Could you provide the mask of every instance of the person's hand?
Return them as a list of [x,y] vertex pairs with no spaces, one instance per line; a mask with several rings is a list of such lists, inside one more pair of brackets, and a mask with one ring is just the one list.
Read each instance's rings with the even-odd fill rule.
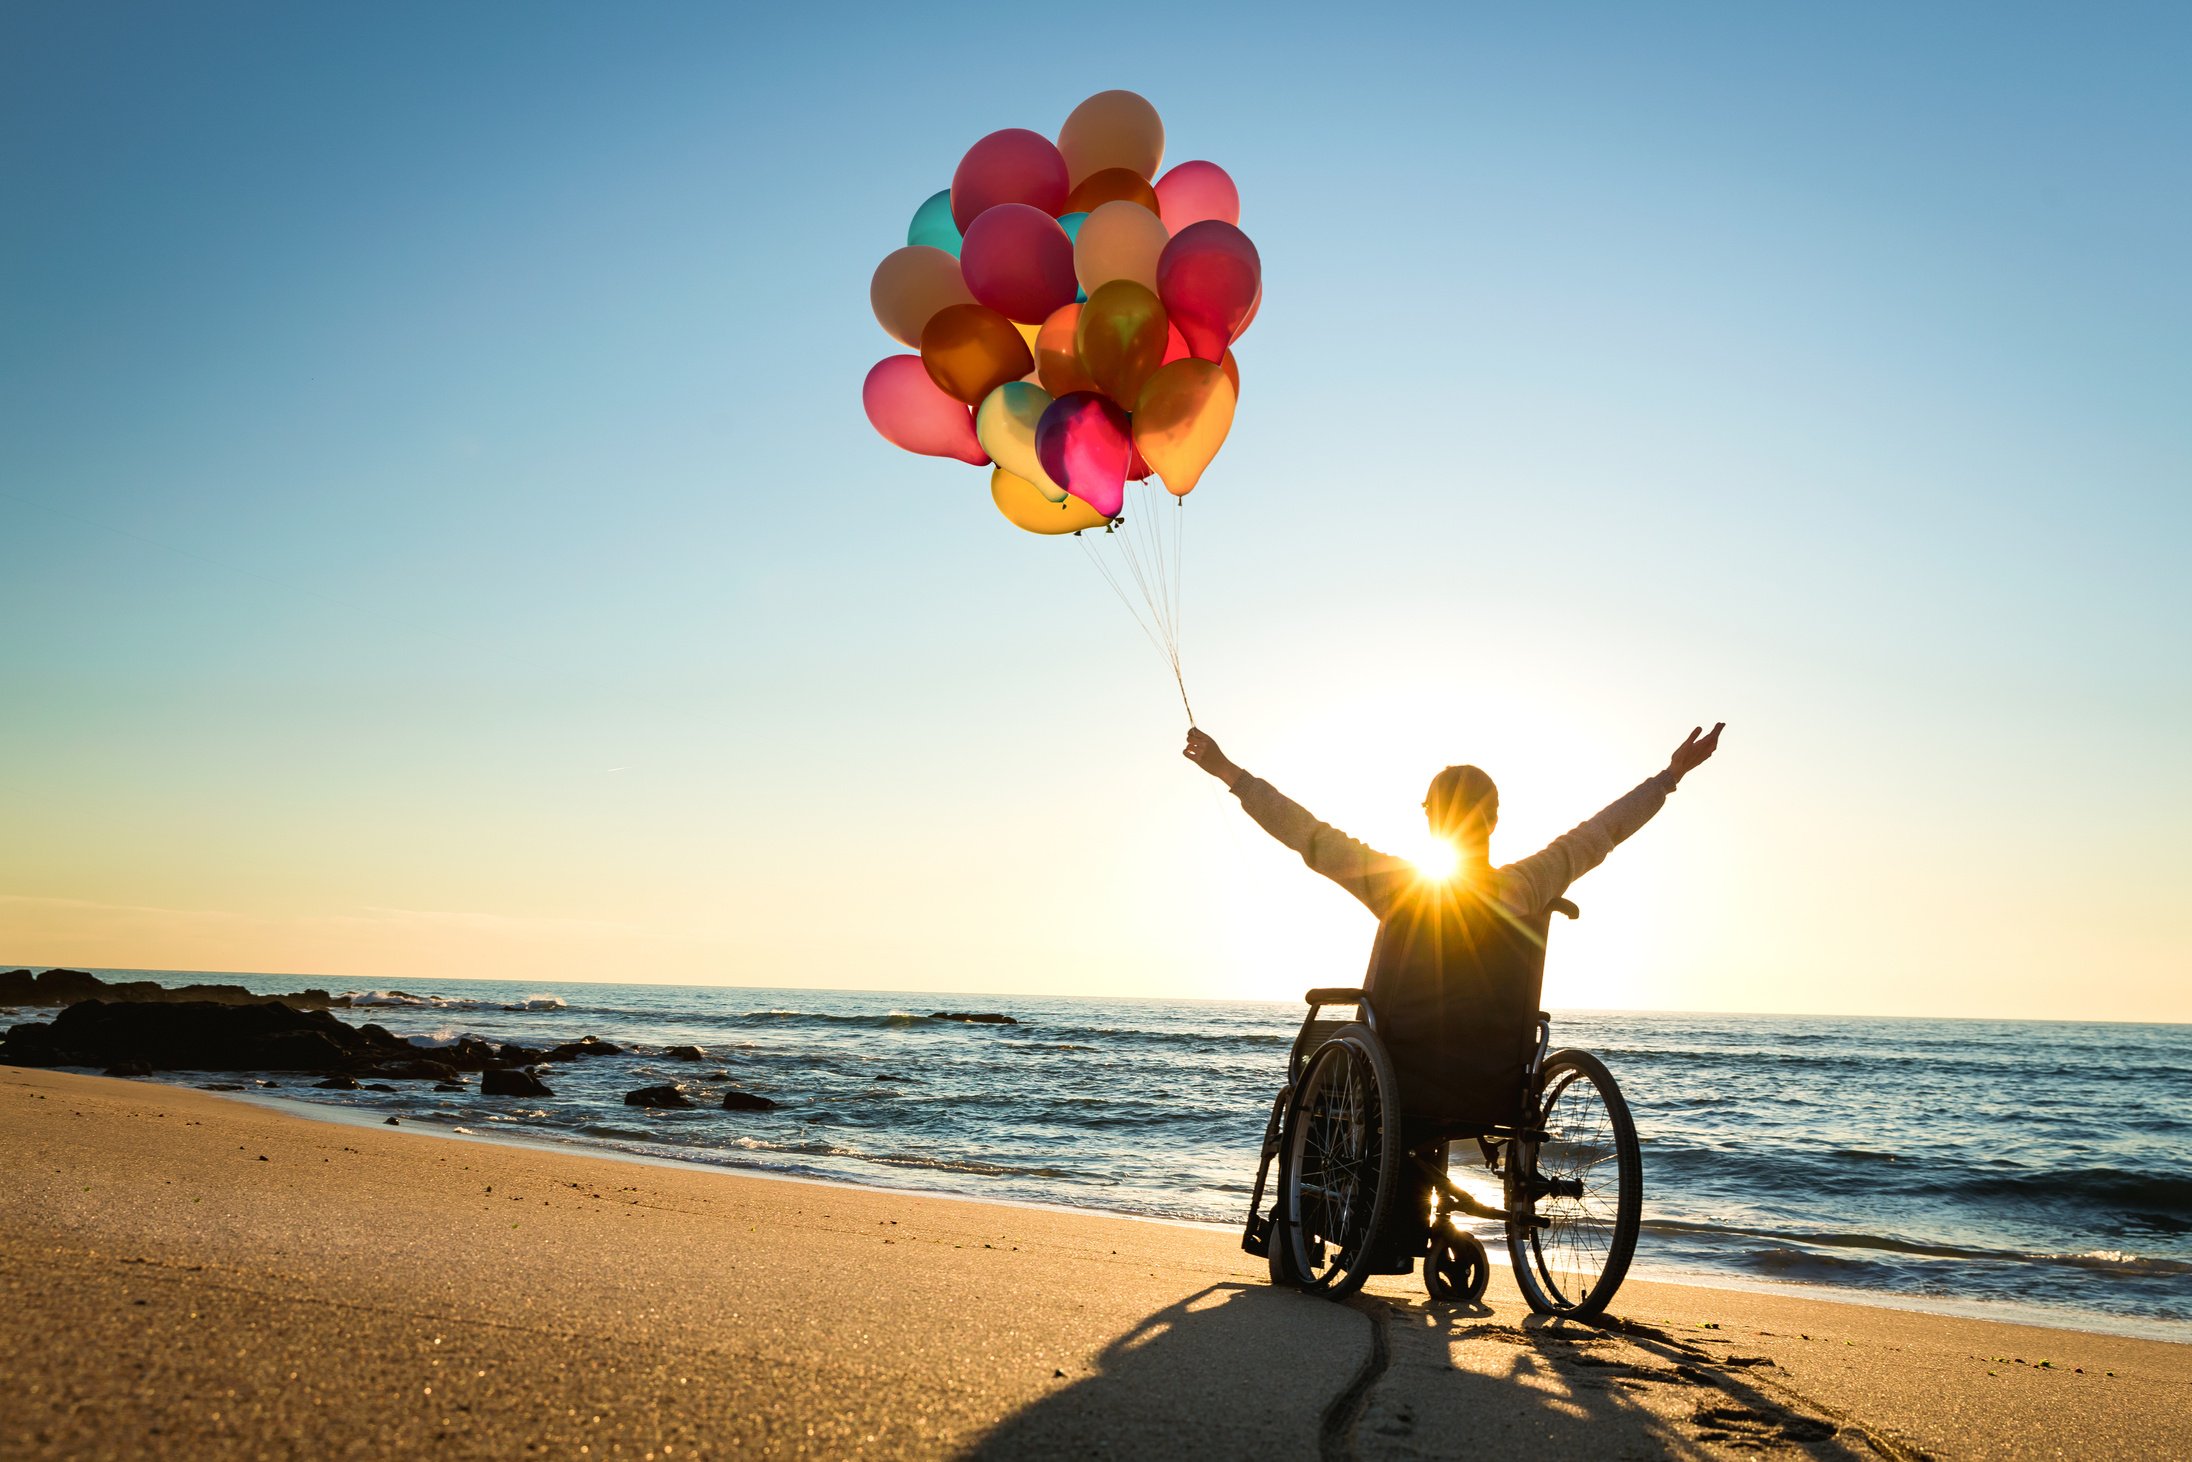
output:
[[1694,728],[1687,738],[1674,752],[1664,774],[1675,782],[1710,758],[1717,749],[1718,740],[1725,723],[1716,723],[1709,734],[1700,727]]
[[1244,775],[1241,769],[1227,758],[1216,741],[1200,729],[1190,728],[1182,754],[1189,760],[1220,780],[1230,789]]

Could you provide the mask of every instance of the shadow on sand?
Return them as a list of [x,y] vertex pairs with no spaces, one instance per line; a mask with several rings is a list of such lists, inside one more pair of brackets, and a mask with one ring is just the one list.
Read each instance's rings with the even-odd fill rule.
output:
[[985,1460],[1044,1456],[1365,1457],[1721,1456],[1770,1452],[1840,1458],[1873,1455],[1861,1437],[1764,1378],[1757,1362],[1628,1321],[1592,1326],[1538,1320],[1502,1322],[1487,1308],[1363,1297],[1341,1304],[1256,1285],[1219,1284],[1152,1314],[1101,1352],[1091,1375],[1061,1378],[1058,1390],[1011,1415],[968,1454]]

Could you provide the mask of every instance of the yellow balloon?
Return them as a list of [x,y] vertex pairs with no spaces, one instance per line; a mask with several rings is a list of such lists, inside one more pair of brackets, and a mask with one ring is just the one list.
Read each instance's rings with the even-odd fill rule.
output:
[[999,467],[993,469],[992,486],[993,501],[1006,519],[1026,531],[1046,535],[1058,535],[1104,526],[1109,520],[1081,499],[1069,497],[1062,504],[1049,501],[1033,483]]
[[1128,200],[1117,200],[1100,205],[1084,219],[1074,243],[1075,271],[1085,294],[1093,295],[1103,284],[1122,279],[1134,281],[1157,294],[1157,263],[1171,237],[1160,219],[1141,205]]
[[975,426],[978,441],[1000,468],[1033,485],[1050,503],[1064,502],[1068,494],[1043,471],[1036,449],[1036,427],[1053,397],[1039,386],[1015,380],[995,388],[982,402],[976,413]]
[[929,246],[907,246],[891,252],[878,266],[871,280],[871,306],[881,326],[895,339],[918,352],[926,325],[932,317],[949,306],[975,303],[963,280],[958,260],[944,250]]
[[1154,107],[1140,95],[1126,90],[1111,90],[1092,95],[1071,112],[1058,133],[1057,146],[1067,165],[1070,185],[1076,185],[1092,174],[1110,168],[1126,168],[1149,180],[1154,180],[1163,157],[1165,139],[1163,124]]
[[1182,497],[1192,490],[1223,444],[1233,418],[1238,393],[1220,364],[1187,357],[1158,368],[1142,389],[1132,416],[1133,444],[1172,494]]

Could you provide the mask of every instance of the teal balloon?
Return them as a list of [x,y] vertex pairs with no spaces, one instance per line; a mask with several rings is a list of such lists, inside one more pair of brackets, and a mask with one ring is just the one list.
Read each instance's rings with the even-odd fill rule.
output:
[[[1070,241],[1076,239],[1082,225],[1088,217],[1087,212],[1072,212],[1060,216],[1058,221]],[[1076,303],[1085,303],[1089,297],[1084,289],[1076,289]]]
[[918,209],[909,226],[907,238],[908,245],[924,245],[939,248],[955,257],[961,255],[962,235],[953,218],[949,188],[930,196]]

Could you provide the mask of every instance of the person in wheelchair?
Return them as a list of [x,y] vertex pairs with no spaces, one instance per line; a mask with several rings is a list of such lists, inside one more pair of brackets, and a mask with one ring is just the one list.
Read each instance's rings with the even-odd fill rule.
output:
[[[1543,849],[1514,863],[1494,866],[1489,847],[1499,814],[1498,787],[1477,766],[1452,765],[1433,777],[1422,805],[1432,833],[1458,851],[1452,874],[1431,878],[1407,860],[1380,852],[1327,824],[1229,759],[1210,735],[1191,728],[1182,754],[1226,785],[1255,823],[1365,905],[1380,922],[1363,985],[1399,1086],[1401,1142],[1406,1151],[1443,1154],[1446,1138],[1507,1121],[1536,1031],[1546,926],[1556,906],[1573,918],[1565,891],[1653,817],[1685,776],[1714,754],[1723,725],[1708,732],[1695,727],[1660,771]],[[1406,1274],[1428,1239],[1433,1182],[1421,1162],[1404,1173],[1366,1271]]]

